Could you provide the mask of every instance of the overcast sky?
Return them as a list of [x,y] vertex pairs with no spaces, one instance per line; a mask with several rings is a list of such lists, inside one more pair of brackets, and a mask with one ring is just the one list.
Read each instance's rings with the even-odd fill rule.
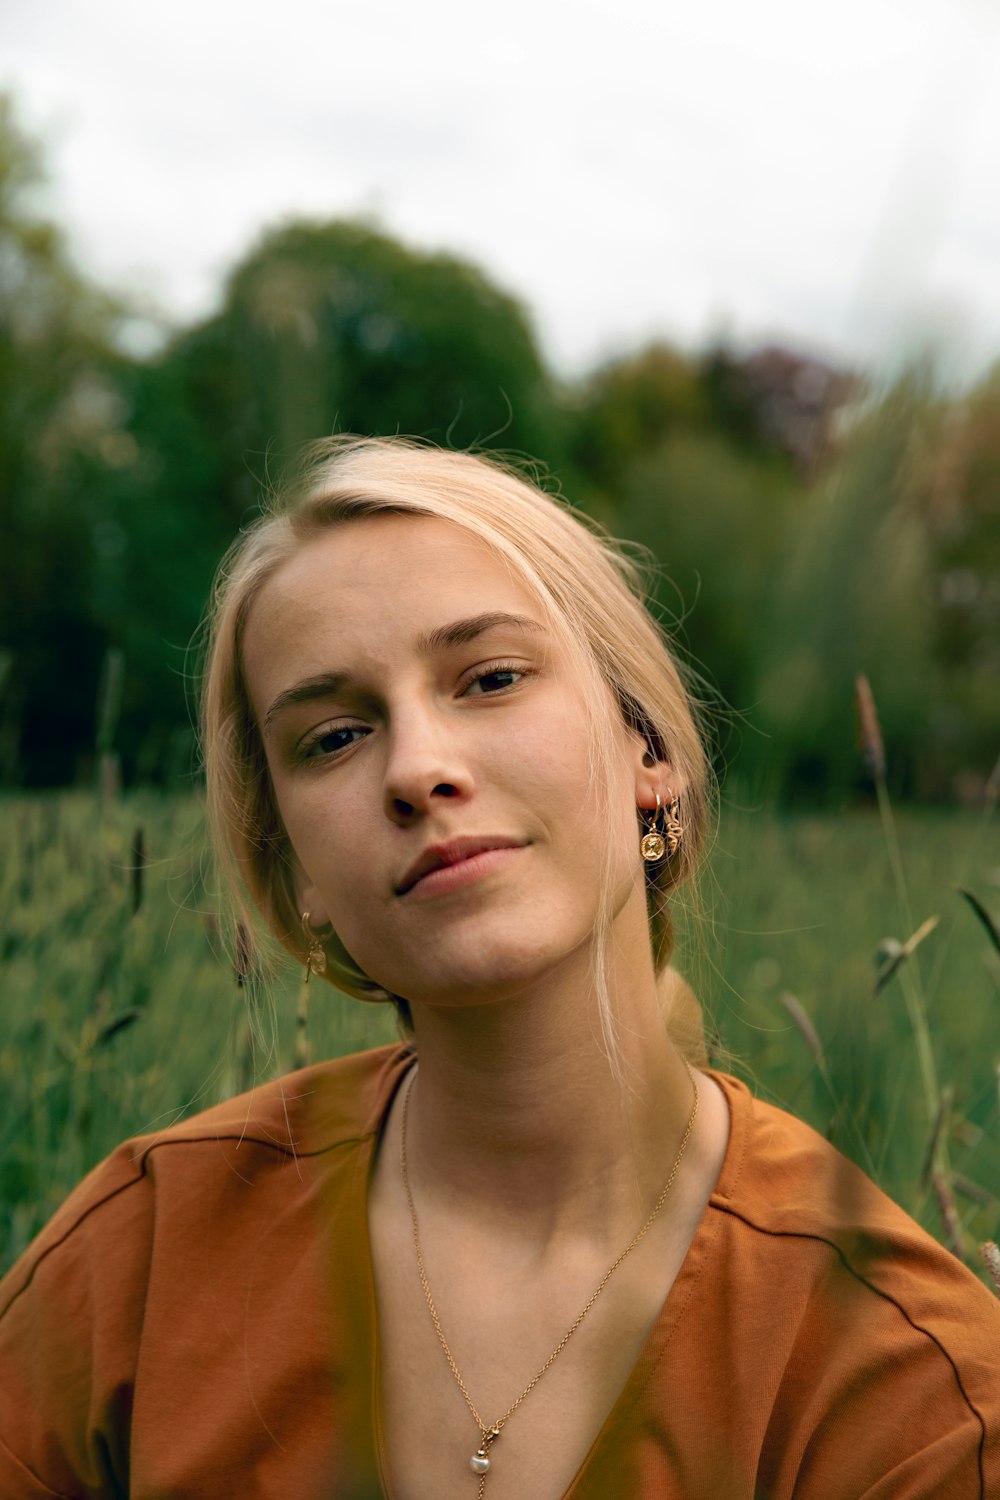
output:
[[52,188],[47,207],[69,229],[80,263],[107,281],[144,290],[176,317],[202,316],[218,301],[222,277],[264,227],[296,214],[328,217],[364,213],[412,244],[465,253],[528,304],[549,359],[573,372],[658,333],[692,346],[720,330],[741,341],[773,336],[855,361],[883,360],[918,332],[945,336],[951,364],[976,369],[1000,356],[1000,29],[997,0],[840,0],[835,8],[788,0],[619,0],[510,0],[501,8],[463,0],[266,0],[4,0],[0,8],[0,82],[14,92],[23,124],[47,141]]

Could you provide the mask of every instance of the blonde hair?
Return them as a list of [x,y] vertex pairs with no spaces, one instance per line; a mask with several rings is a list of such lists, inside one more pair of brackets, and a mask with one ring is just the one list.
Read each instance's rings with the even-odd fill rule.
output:
[[[251,607],[269,576],[309,540],[342,523],[385,513],[429,516],[457,524],[490,547],[537,598],[557,638],[580,665],[590,717],[592,795],[607,796],[614,756],[621,753],[607,713],[608,689],[626,725],[642,736],[656,760],[669,762],[683,792],[683,843],[674,858],[644,868],[653,959],[668,1013],[677,1003],[675,1041],[691,1058],[704,1058],[700,1021],[692,1023],[693,996],[667,968],[674,941],[667,894],[693,874],[705,841],[710,805],[710,773],[693,700],[663,633],[646,608],[642,569],[598,525],[497,459],[443,450],[413,440],[340,438],[309,445],[299,480],[236,540],[219,568],[212,599],[202,703],[202,734],[210,825],[220,866],[241,919],[252,930],[256,913],[287,950],[302,959],[305,945],[295,898],[291,852],[274,799],[264,749],[243,673],[242,640]],[[390,995],[356,965],[334,935],[327,944],[331,983],[360,999],[394,1001],[406,1025],[410,1009],[401,997]],[[610,919],[608,870],[595,954],[595,978],[606,1045],[615,1057],[615,1027],[604,970]]]

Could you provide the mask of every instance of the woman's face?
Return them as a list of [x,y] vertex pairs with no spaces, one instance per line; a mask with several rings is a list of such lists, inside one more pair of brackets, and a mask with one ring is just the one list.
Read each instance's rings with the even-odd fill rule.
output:
[[315,926],[328,919],[360,968],[385,988],[416,1002],[486,1001],[521,991],[588,948],[598,917],[602,852],[611,847],[615,921],[630,920],[645,933],[644,899],[635,820],[636,801],[653,804],[651,773],[641,765],[643,745],[621,722],[608,697],[608,712],[618,746],[609,823],[589,784],[589,723],[579,672],[545,627],[537,601],[484,544],[448,521],[392,514],[348,521],[307,544],[272,576],[253,605],[244,638],[244,665],[281,816],[297,860],[299,895]]

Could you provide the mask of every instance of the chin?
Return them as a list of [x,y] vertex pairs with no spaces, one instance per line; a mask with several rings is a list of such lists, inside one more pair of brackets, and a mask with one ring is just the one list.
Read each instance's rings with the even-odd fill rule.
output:
[[516,942],[484,946],[481,940],[471,952],[465,944],[451,953],[439,951],[446,945],[438,944],[435,961],[415,973],[412,966],[397,974],[398,983],[390,983],[382,976],[379,982],[413,1004],[452,1007],[491,1005],[517,999],[568,966],[589,965],[592,926],[584,936],[562,943],[554,943],[550,932],[546,941],[532,942],[524,935]]

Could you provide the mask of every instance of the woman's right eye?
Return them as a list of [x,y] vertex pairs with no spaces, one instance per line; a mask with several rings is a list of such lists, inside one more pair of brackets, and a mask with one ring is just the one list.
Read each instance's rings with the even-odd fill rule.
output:
[[324,730],[305,741],[299,750],[303,759],[310,759],[336,755],[369,733],[367,728],[360,726],[342,726]]

